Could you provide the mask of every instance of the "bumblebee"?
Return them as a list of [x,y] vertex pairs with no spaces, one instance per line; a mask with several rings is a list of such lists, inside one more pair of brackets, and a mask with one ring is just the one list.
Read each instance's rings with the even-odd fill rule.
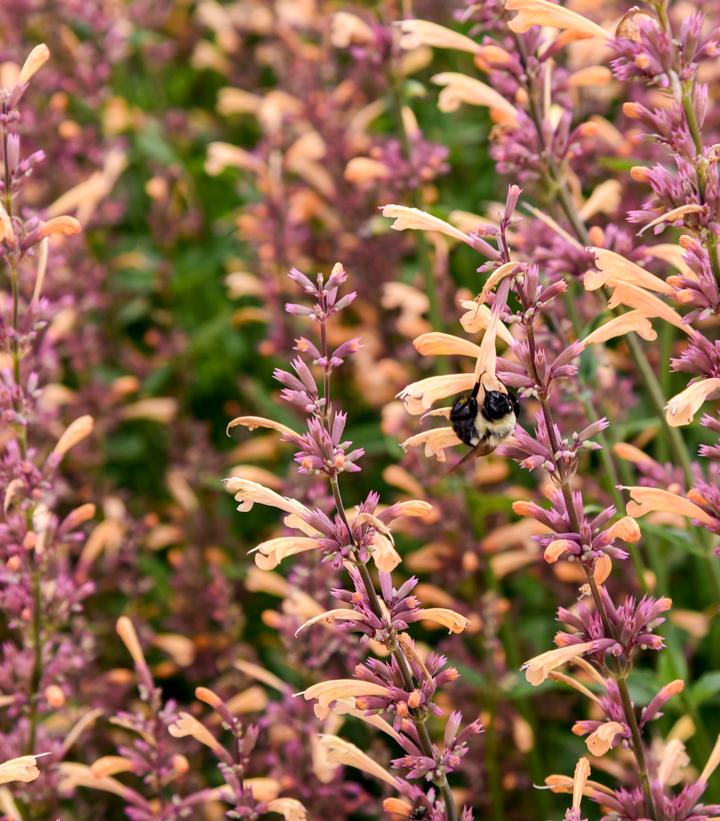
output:
[[[497,446],[511,435],[517,423],[519,412],[519,403],[516,395],[512,391],[486,390],[479,380],[473,388],[472,392],[457,399],[450,410],[450,423],[457,437],[472,450],[462,461],[473,455],[478,456],[490,454]],[[482,387],[482,399],[478,398]]]

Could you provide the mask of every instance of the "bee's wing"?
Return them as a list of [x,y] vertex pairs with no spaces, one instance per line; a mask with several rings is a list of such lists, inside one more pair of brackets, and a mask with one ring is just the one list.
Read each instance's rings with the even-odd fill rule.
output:
[[473,448],[460,459],[453,467],[448,470],[446,475],[450,475],[456,471],[469,460],[473,457],[477,458],[492,453],[495,448],[487,443],[481,442]]

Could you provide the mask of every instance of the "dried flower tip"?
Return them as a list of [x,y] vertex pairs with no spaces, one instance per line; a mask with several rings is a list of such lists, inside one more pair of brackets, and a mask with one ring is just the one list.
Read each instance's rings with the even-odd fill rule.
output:
[[50,56],[50,52],[47,46],[43,42],[33,48],[23,64],[17,79],[17,85],[21,86],[27,84],[34,75],[48,60]]

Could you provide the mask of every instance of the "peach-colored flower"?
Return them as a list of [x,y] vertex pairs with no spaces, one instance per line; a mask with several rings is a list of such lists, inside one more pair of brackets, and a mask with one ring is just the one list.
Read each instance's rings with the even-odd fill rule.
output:
[[357,679],[338,679],[336,680],[322,681],[297,694],[303,696],[306,701],[317,700],[314,710],[316,716],[322,720],[330,715],[332,702],[371,696],[391,697],[391,692],[388,688],[378,684]]
[[93,429],[94,423],[93,417],[88,415],[84,415],[71,422],[59,439],[49,457],[50,461],[59,461],[65,456],[67,452],[84,439],[89,436]]
[[317,615],[304,622],[297,630],[295,634],[296,636],[306,629],[318,623],[330,625],[334,624],[337,620],[346,621],[361,621],[364,617],[356,611],[348,608],[336,608]]
[[668,785],[671,781],[676,784],[681,770],[685,768],[689,763],[690,759],[686,752],[685,745],[680,739],[675,738],[669,740],[665,746],[658,763],[657,772],[657,780],[663,785]]
[[430,332],[421,335],[414,339],[413,344],[416,350],[423,356],[450,355],[463,355],[477,357],[480,352],[480,347],[469,340],[449,334],[438,332]]
[[312,550],[320,549],[321,545],[316,539],[296,536],[276,538],[263,542],[255,547],[251,552],[255,552],[255,563],[261,570],[273,570],[287,557]]
[[0,784],[3,784],[17,781],[27,783],[32,781],[38,778],[40,773],[36,762],[40,755],[24,755],[6,761],[0,764]]
[[286,797],[273,799],[267,803],[267,810],[272,813],[276,813],[282,816],[288,821],[306,821],[307,817],[307,811],[302,803],[297,799]]
[[704,206],[699,204],[687,204],[670,210],[657,217],[645,225],[637,234],[642,235],[648,229],[664,223],[670,224],[688,214],[701,212]]
[[150,397],[137,401],[125,406],[122,410],[121,414],[123,419],[149,419],[162,424],[168,424],[172,422],[177,412],[177,400],[171,397]]
[[616,737],[624,731],[623,725],[618,722],[610,721],[602,724],[586,738],[586,743],[589,751],[596,756],[601,756],[608,752],[612,747]]
[[390,173],[388,167],[383,163],[368,157],[355,157],[349,161],[345,169],[344,174],[345,179],[354,184],[359,185],[366,185],[375,183],[378,180],[387,178]]
[[352,45],[360,45],[369,43],[374,40],[373,32],[369,25],[357,15],[340,11],[332,15],[330,37],[332,45],[336,48],[345,49]]
[[662,489],[638,486],[631,486],[624,488],[630,492],[631,500],[627,503],[626,508],[629,515],[634,518],[639,518],[649,513],[656,512],[661,512],[681,515],[691,519],[700,521],[705,524],[713,523],[713,518],[700,507],[685,497]]
[[[597,185],[578,213],[580,218],[585,221],[598,214],[612,214],[618,209],[623,188],[618,180],[610,179]],[[598,69],[610,72],[603,67],[596,66],[584,69],[572,76],[576,78],[580,75],[587,76],[587,72],[597,73]],[[590,84],[596,84],[593,79]]]
[[648,317],[656,316],[663,319],[688,334],[692,332],[691,328],[683,322],[682,317],[673,309],[656,296],[643,288],[623,282],[615,286],[611,297],[608,303],[608,308],[613,309],[621,305],[636,309]]
[[382,532],[378,529],[372,539],[371,548],[371,553],[373,561],[378,569],[384,572],[390,573],[401,563],[401,557],[395,548],[393,540],[389,532]]
[[575,811],[580,809],[581,799],[585,792],[586,787],[591,771],[589,763],[586,758],[582,757],[578,761],[574,772],[573,783],[573,790],[572,807]]
[[523,666],[527,681],[535,687],[546,680],[550,672],[576,658],[580,657],[591,650],[594,642],[584,642],[554,649],[546,652],[526,662]]
[[142,667],[146,666],[144,654],[132,621],[127,616],[120,616],[116,623],[116,631],[125,645],[135,664]]
[[603,248],[591,247],[590,251],[595,255],[595,263],[598,270],[592,270],[585,273],[584,283],[586,290],[594,290],[603,286],[613,287],[619,283],[625,283],[663,294],[669,295],[673,293],[673,288],[664,280],[658,277],[617,253]]
[[58,765],[60,776],[59,788],[63,792],[71,793],[78,787],[86,787],[114,794],[131,803],[137,794],[132,790],[113,777],[107,776],[99,777],[95,775],[90,767],[84,764],[74,762],[64,761]]
[[47,62],[50,57],[50,52],[47,46],[43,42],[33,48],[23,64],[17,79],[17,85],[24,85],[29,82],[36,72]]
[[511,30],[520,33],[525,33],[534,25],[556,28],[567,32],[575,39],[579,39],[599,37],[607,40],[611,35],[599,26],[576,12],[547,0],[507,0],[506,9],[510,11],[515,11],[519,13],[507,24]]
[[614,338],[634,332],[647,341],[653,341],[657,339],[657,334],[647,316],[640,310],[631,310],[616,317],[603,324],[585,338],[584,345],[589,345],[602,343]]
[[258,483],[245,479],[231,477],[225,480],[226,488],[235,495],[235,500],[239,502],[238,510],[245,512],[250,511],[255,503],[277,508],[290,514],[295,514],[302,518],[311,512],[301,503],[296,500],[284,497],[272,490]]
[[399,785],[399,781],[379,764],[356,746],[335,735],[323,734],[320,737],[320,743],[324,750],[328,761],[333,764],[354,767],[379,779],[397,789]]
[[[594,87],[608,84],[612,79],[612,72],[605,66],[594,65],[596,66],[587,66],[572,73],[568,80],[570,88]],[[619,203],[619,196],[615,205],[611,210],[613,212]],[[606,182],[616,182],[613,179]],[[603,183],[598,188],[607,184]],[[583,219],[587,218],[583,216]]]
[[703,403],[709,399],[713,394],[720,392],[720,378],[707,378],[692,383],[684,390],[669,400],[666,407],[666,420],[669,425],[675,427],[690,424]]
[[577,543],[567,539],[555,539],[546,546],[544,553],[544,558],[547,563],[552,564],[557,561],[569,550],[573,550],[577,548]]
[[419,415],[428,410],[437,400],[468,391],[473,387],[475,379],[472,373],[452,374],[429,377],[410,384],[397,395],[403,401],[408,412],[414,415]]
[[438,106],[441,111],[448,113],[456,111],[463,104],[467,104],[488,107],[494,119],[499,122],[505,122],[516,126],[518,122],[517,113],[513,105],[496,90],[476,79],[461,73],[453,72],[443,72],[432,77],[434,83],[443,87],[439,97]]
[[383,205],[382,212],[383,216],[395,220],[390,228],[400,231],[410,229],[441,233],[468,244],[472,244],[469,235],[461,231],[447,222],[417,208],[393,204]]
[[480,52],[482,47],[474,40],[458,32],[433,22],[417,19],[407,19],[401,21],[397,24],[400,31],[399,46],[404,49],[415,49],[424,46],[453,49],[475,54]]
[[275,430],[291,440],[297,439],[298,434],[287,426],[273,420],[262,417],[254,416],[241,416],[233,419],[227,426],[227,432],[238,426],[242,426],[251,431],[260,428]]
[[445,449],[462,444],[451,426],[444,426],[442,427],[430,429],[411,436],[401,443],[401,446],[404,451],[411,447],[415,447],[424,446],[424,455],[429,458],[435,456],[440,463],[446,461]]
[[469,626],[469,620],[465,617],[450,608],[437,607],[435,608],[428,608],[421,610],[421,614],[422,620],[435,622],[447,628],[450,633],[455,634],[463,632]]
[[262,171],[264,166],[261,160],[246,150],[225,142],[211,142],[208,147],[208,154],[205,163],[205,172],[212,176],[216,176],[231,167],[255,173]]
[[[480,304],[477,300],[463,300],[459,303],[466,311],[460,318],[460,322],[464,330],[470,334],[478,333],[487,329],[492,317],[492,312],[489,306],[484,304]],[[512,344],[514,340],[508,328],[500,321],[497,327],[497,334],[502,340],[508,344]]]
[[195,661],[196,650],[194,642],[187,637],[180,634],[172,633],[156,634],[153,638],[153,644],[158,647],[170,656],[177,665],[181,667],[188,667]]
[[76,218],[69,216],[58,216],[50,219],[40,225],[37,236],[41,239],[52,235],[69,236],[75,235],[82,230],[80,222]]
[[190,736],[200,743],[211,749],[223,759],[225,755],[225,750],[219,742],[205,726],[191,715],[185,712],[180,712],[176,721],[169,725],[168,730],[171,735],[176,738],[180,738]]
[[710,777],[720,764],[720,736],[718,736],[707,762],[700,775],[698,781],[703,783],[707,783]]
[[634,518],[630,516],[625,516],[613,524],[607,531],[608,535],[613,539],[618,538],[629,543],[635,543],[641,540],[641,531]]
[[241,671],[246,675],[275,689],[279,692],[285,692],[288,688],[286,684],[278,677],[264,668],[254,663],[243,660],[239,660],[234,663],[234,667]]
[[133,768],[133,762],[124,756],[112,755],[100,757],[89,767],[93,775],[98,778],[103,778],[125,772],[132,772]]

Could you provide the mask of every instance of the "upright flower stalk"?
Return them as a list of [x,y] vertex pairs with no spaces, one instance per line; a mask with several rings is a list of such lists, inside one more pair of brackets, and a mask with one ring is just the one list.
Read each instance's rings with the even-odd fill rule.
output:
[[[295,269],[290,276],[313,302],[309,305],[289,303],[285,310],[316,323],[318,342],[302,337],[296,340],[297,357],[291,362],[295,374],[277,369],[275,376],[283,386],[282,398],[306,414],[306,432],[301,434],[272,420],[258,417],[238,417],[230,426],[271,428],[296,447],[295,459],[299,473],[326,478],[333,494],[331,510],[312,508],[299,501],[282,496],[251,480],[230,478],[225,482],[244,512],[257,503],[275,507],[287,513],[283,523],[296,534],[267,540],[256,548],[256,563],[263,569],[275,568],[284,558],[305,551],[320,551],[324,561],[347,567],[352,589],[333,591],[342,606],[309,620],[306,629],[321,621],[341,624],[341,629],[360,632],[364,644],[371,639],[388,653],[386,661],[373,657],[355,667],[352,678],[318,682],[304,691],[303,698],[317,701],[315,713],[323,718],[332,710],[347,711],[388,734],[402,747],[403,755],[392,762],[394,768],[407,771],[406,777],[383,776],[402,796],[409,813],[417,811],[432,819],[458,819],[459,813],[448,779],[468,750],[468,740],[482,729],[477,720],[460,730],[461,714],[453,713],[447,724],[442,745],[433,741],[428,725],[429,717],[441,714],[433,699],[437,689],[458,675],[443,656],[433,653],[423,658],[405,631],[410,623],[422,620],[438,622],[452,633],[463,632],[468,622],[463,616],[445,607],[423,608],[412,592],[418,582],[413,577],[395,589],[391,574],[401,560],[393,541],[392,524],[401,517],[425,517],[432,509],[426,501],[404,501],[382,508],[374,492],[351,511],[345,506],[340,483],[341,474],[357,472],[363,451],[342,438],[347,415],[334,407],[331,397],[333,372],[359,347],[359,340],[348,339],[333,349],[330,345],[331,319],[354,301],[355,293],[338,294],[347,277],[339,263],[326,280],[320,274],[314,282]],[[339,739],[334,748],[337,763],[353,764],[354,754]],[[378,568],[379,589],[373,579],[369,560]],[[319,385],[304,357],[320,371]],[[472,814],[466,808],[461,817],[468,820]],[[434,785],[424,790],[422,782]]]
[[[579,565],[584,581],[576,609],[559,608],[558,619],[568,628],[555,636],[556,647],[524,664],[527,680],[535,686],[552,676],[585,694],[603,715],[603,721],[577,722],[572,732],[587,736],[588,749],[599,756],[616,746],[627,746],[636,761],[637,783],[627,795],[622,789],[613,793],[615,805],[622,806],[622,818],[665,821],[671,808],[679,805],[691,814],[705,809],[695,806],[707,784],[699,781],[691,795],[671,796],[657,777],[657,766],[642,735],[647,724],[658,716],[662,705],[683,689],[681,680],[663,688],[638,716],[628,688],[628,677],[641,650],[661,650],[664,640],[653,632],[672,603],[668,598],[626,596],[619,604],[613,601],[605,585],[614,561],[623,561],[629,555],[619,542],[630,544],[640,540],[640,531],[633,518],[626,516],[614,521],[616,507],[608,506],[592,516],[588,514],[582,489],[574,482],[585,452],[599,448],[591,439],[609,424],[605,419],[596,420],[583,430],[564,435],[553,414],[564,381],[576,377],[575,361],[592,339],[573,342],[560,351],[549,349],[548,320],[553,311],[553,301],[561,297],[567,286],[562,279],[544,285],[537,266],[512,260],[508,238],[520,190],[512,185],[497,227],[484,226],[484,236],[470,239],[475,248],[482,247],[491,261],[479,269],[490,273],[477,301],[476,314],[490,301],[492,306],[480,346],[452,336],[438,335],[432,354],[463,354],[477,357],[474,373],[432,377],[410,385],[401,393],[411,414],[426,411],[438,400],[470,389],[479,379],[518,389],[522,397],[536,400],[538,408],[532,433],[518,425],[511,439],[496,449],[529,471],[543,469],[551,482],[545,494],[552,505],[549,509],[525,500],[514,503],[516,513],[534,519],[546,527],[539,539],[547,563],[563,560]],[[459,443],[451,428],[434,428],[407,441],[404,446],[424,444],[428,453],[437,454]],[[557,670],[570,662],[578,666],[601,688],[599,697],[577,681]],[[596,337],[627,332],[641,320],[638,316],[621,326],[613,319],[596,331]],[[496,359],[495,346],[500,327],[513,328],[506,357]],[[416,347],[429,352],[426,340],[419,338]],[[510,307],[508,295],[511,290],[517,301],[517,308]],[[431,415],[447,415],[449,408],[434,410]]]

